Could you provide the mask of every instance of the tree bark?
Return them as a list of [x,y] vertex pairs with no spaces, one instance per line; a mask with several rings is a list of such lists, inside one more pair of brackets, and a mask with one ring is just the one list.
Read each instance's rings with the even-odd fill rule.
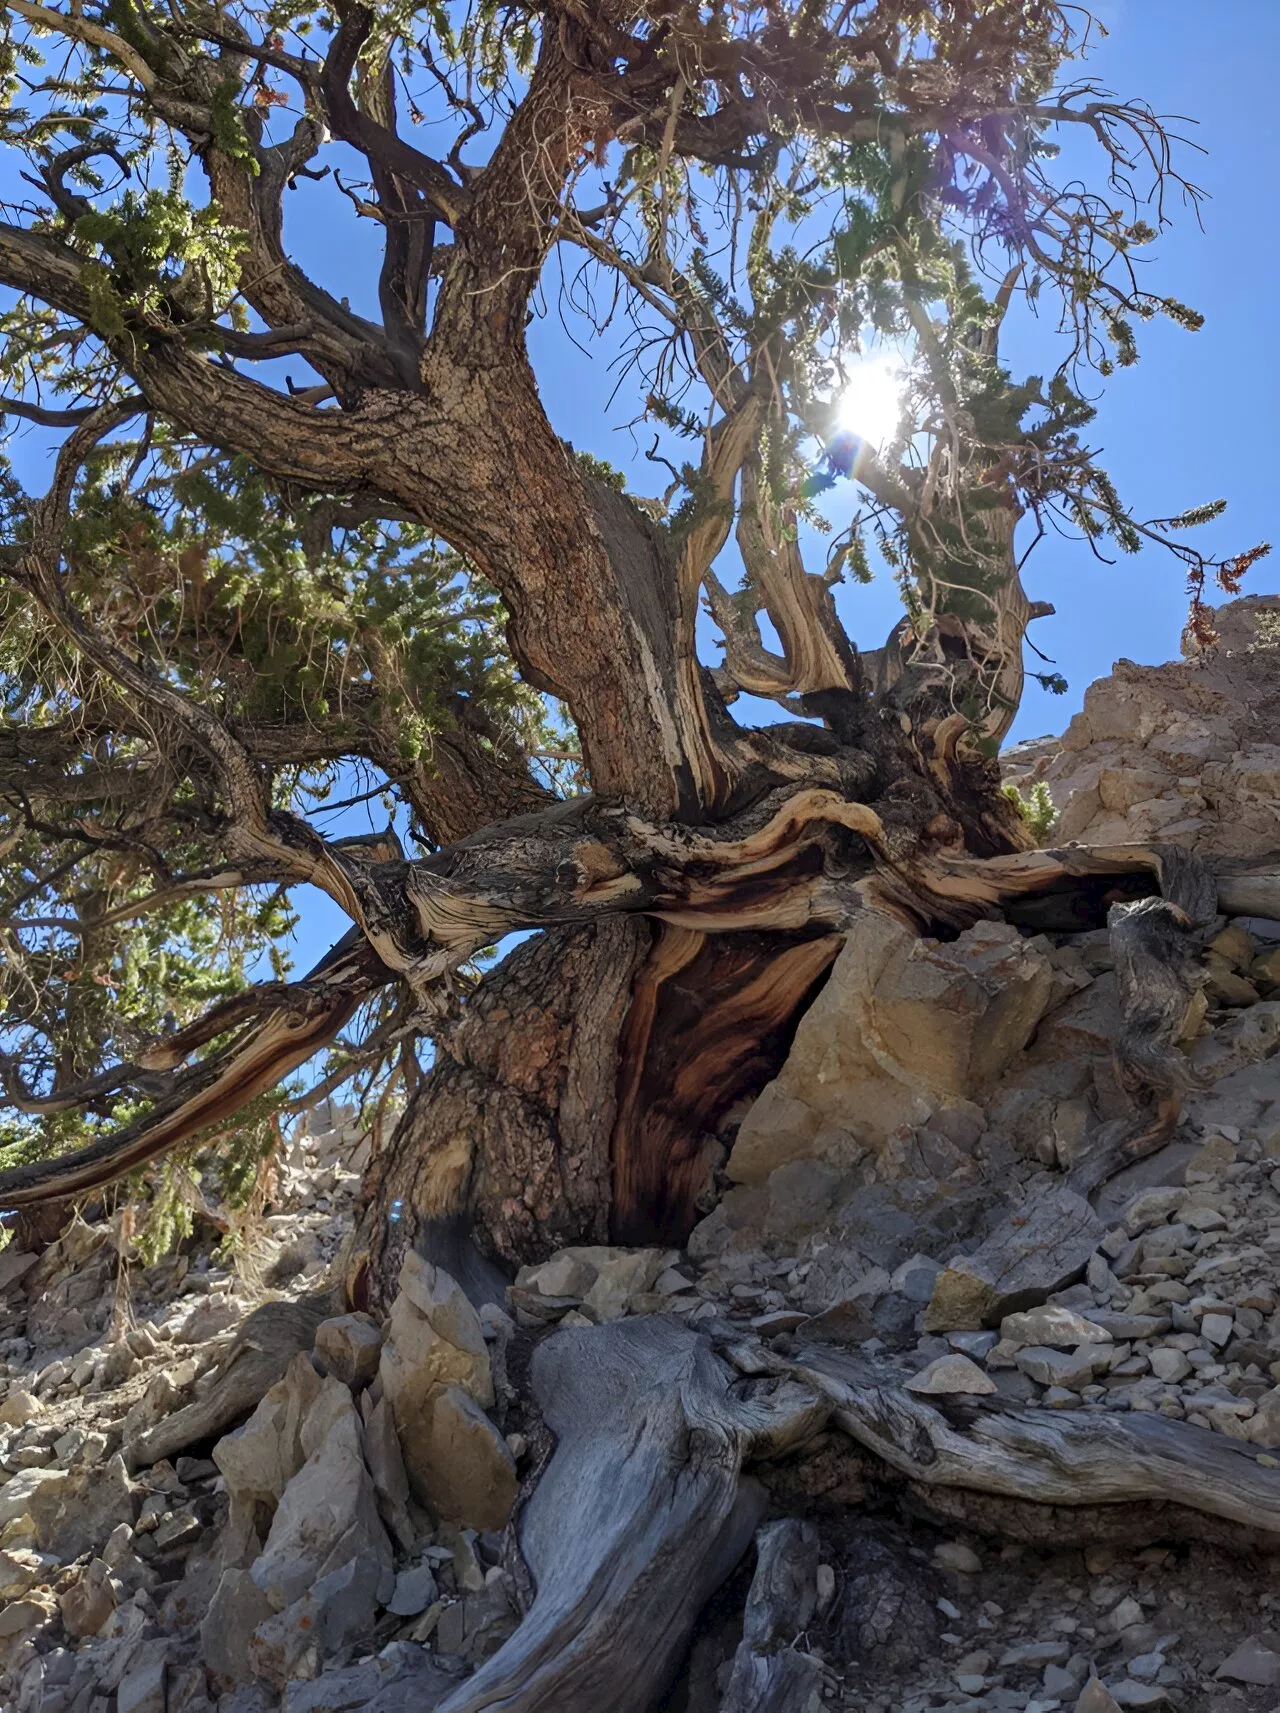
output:
[[714,1134],[725,1114],[760,1090],[782,1065],[797,1022],[839,951],[839,936],[757,933],[711,936],[631,918],[611,918],[594,927],[550,930],[516,948],[478,990],[365,1181],[366,1210],[351,1265],[350,1287],[358,1301],[385,1304],[392,1298],[405,1251],[415,1244],[451,1271],[470,1263],[459,1254],[460,1226],[473,1233],[480,1252],[510,1270],[570,1243],[682,1243],[700,1216],[699,1199],[720,1152]]

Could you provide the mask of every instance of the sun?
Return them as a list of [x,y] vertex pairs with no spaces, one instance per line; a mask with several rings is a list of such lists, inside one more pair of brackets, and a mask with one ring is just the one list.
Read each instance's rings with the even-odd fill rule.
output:
[[848,381],[839,403],[838,414],[840,427],[857,435],[871,446],[879,448],[894,438],[901,414],[903,377],[901,359],[892,353],[883,352],[859,358],[847,371]]

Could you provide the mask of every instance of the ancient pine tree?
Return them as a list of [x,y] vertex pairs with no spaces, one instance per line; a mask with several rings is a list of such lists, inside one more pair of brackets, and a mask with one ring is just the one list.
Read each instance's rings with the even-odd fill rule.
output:
[[[2,214],[4,490],[0,767],[4,879],[3,1086],[9,1210],[81,1196],[182,1145],[250,1174],[298,1089],[290,1075],[328,1049],[310,1091],[357,1086],[383,1114],[347,1283],[356,1302],[385,1305],[408,1242],[479,1268],[517,1264],[564,1242],[682,1240],[719,1159],[718,1128],[770,1077],[857,912],[889,911],[919,934],[949,934],[984,915],[1057,910],[1100,923],[1109,897],[1150,895],[1144,950],[1179,988],[1178,940],[1202,883],[1157,851],[1043,853],[1000,784],[997,752],[1020,704],[1027,625],[1049,610],[1023,590],[1027,547],[1059,526],[1099,553],[1166,539],[1201,593],[1207,572],[1233,585],[1249,559],[1208,562],[1178,534],[1216,506],[1145,524],[1129,513],[1087,443],[1093,380],[1134,361],[1136,323],[1195,313],[1152,289],[1141,256],[1172,203],[1194,204],[1158,115],[1077,75],[1088,19],[1049,0],[788,0],[756,5],[550,0],[445,5],[3,0]],[[529,339],[539,317],[618,359],[617,408],[653,474],[642,495],[556,434]],[[291,980],[278,954],[301,886],[327,893],[351,929],[311,973]],[[901,365],[900,421],[876,442],[842,427],[841,400],[871,350]],[[1137,1099],[1165,1111],[1177,1090],[1168,1003],[1130,1019]],[[904,614],[887,639],[848,634],[872,566],[898,579]],[[1001,323],[1036,312],[1046,374],[1018,379],[1000,361]],[[350,796],[391,801],[384,835],[325,834]],[[854,521],[832,532],[821,508],[856,492]],[[496,964],[479,955],[517,930],[537,931]],[[294,209],[307,208],[309,266],[298,262]],[[1057,169],[1063,139],[1094,175]],[[375,259],[352,302],[352,258]]]

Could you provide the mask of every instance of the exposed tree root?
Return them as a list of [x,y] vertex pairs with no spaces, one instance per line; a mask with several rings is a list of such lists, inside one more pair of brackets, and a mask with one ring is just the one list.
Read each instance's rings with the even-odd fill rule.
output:
[[[709,1340],[670,1317],[649,1317],[554,1333],[534,1353],[533,1391],[558,1444],[518,1524],[519,1544],[537,1590],[523,1622],[505,1646],[439,1706],[438,1713],[601,1713],[641,1713],[653,1705],[674,1674],[704,1604],[743,1556],[767,1502],[744,1468],[803,1448],[828,1419],[885,1468],[886,1484],[908,1511],[1032,1545],[1101,1538],[1141,1521],[1145,1539],[1201,1539],[1243,1548],[1280,1548],[1280,1467],[1259,1463],[1255,1449],[1162,1416],[999,1408],[971,1398],[936,1404],[877,1377],[869,1363],[840,1351],[809,1346],[789,1358],[739,1346],[729,1354],[756,1377],[738,1378]],[[791,1518],[760,1529],[757,1566],[722,1713],[813,1713],[821,1698],[822,1668],[796,1645],[815,1611],[818,1544],[811,1526]]]
[[280,1380],[297,1354],[311,1350],[319,1322],[341,1310],[341,1304],[331,1294],[321,1293],[291,1301],[266,1302],[246,1318],[222,1361],[216,1382],[205,1395],[179,1410],[123,1448],[129,1467],[145,1467],[223,1434],[253,1410],[271,1386]]
[[559,1444],[521,1519],[520,1544],[538,1591],[517,1633],[440,1707],[439,1713],[475,1713],[495,1706],[516,1713],[643,1713],[675,1672],[701,1608],[745,1552],[764,1506],[763,1490],[741,1480],[744,1463],[792,1448],[823,1423],[828,1406],[807,1387],[785,1382],[747,1388],[713,1352],[708,1341],[671,1319],[654,1317],[558,1332],[539,1347],[533,1362],[533,1392]]
[[780,1365],[780,1370],[814,1387],[832,1405],[832,1419],[865,1448],[917,1484],[1032,1501],[1039,1505],[1076,1507],[1145,1501],[1186,1507],[1280,1540],[1280,1467],[1258,1462],[1259,1448],[1153,1413],[1126,1414],[997,1408],[969,1399],[949,1413],[897,1386],[879,1381],[867,1362],[836,1349],[809,1347]]
[[791,1645],[808,1629],[816,1610],[819,1543],[815,1528],[797,1519],[787,1518],[763,1526],[757,1536],[757,1567],[746,1605],[743,1640],[737,1650],[721,1713],[818,1713],[824,1676],[817,1659]]

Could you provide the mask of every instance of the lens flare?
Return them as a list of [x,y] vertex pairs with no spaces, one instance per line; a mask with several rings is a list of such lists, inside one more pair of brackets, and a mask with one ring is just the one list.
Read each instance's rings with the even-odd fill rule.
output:
[[857,436],[874,448],[880,448],[892,440],[897,429],[901,412],[902,369],[900,360],[887,352],[860,358],[848,372],[848,382],[837,409],[840,428]]

